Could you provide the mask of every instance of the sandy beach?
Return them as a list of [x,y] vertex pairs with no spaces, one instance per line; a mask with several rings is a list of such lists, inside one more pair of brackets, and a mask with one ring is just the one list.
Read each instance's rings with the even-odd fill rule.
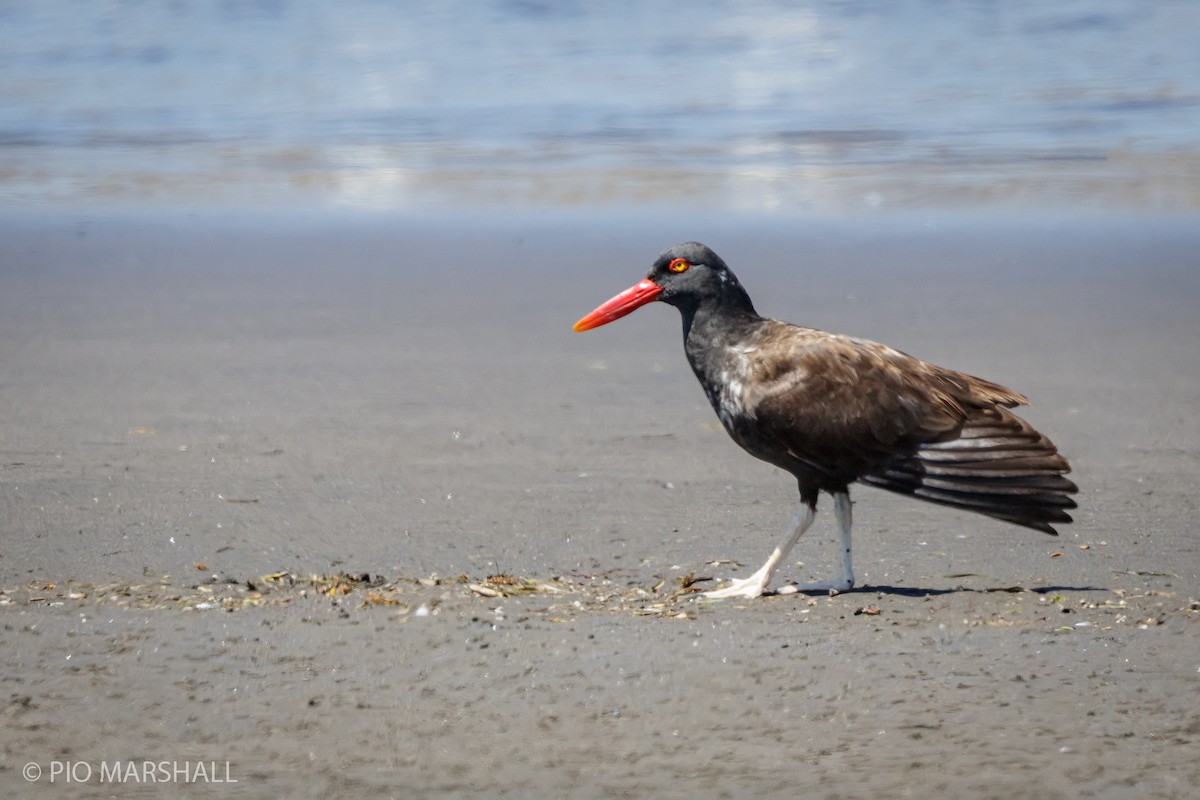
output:
[[[1200,369],[1200,237],[1193,218],[905,215],[798,219],[559,214],[397,217],[381,215],[61,214],[0,217],[0,702],[0,794],[9,797],[169,797],[185,790],[151,778],[181,767],[194,797],[746,797],[1193,798],[1200,775],[1200,538],[1197,531]],[[658,305],[584,336],[569,329],[579,316],[640,277],[663,246],[688,238],[708,242],[731,264],[765,315],[883,341],[916,356],[1006,384],[1033,399],[1024,414],[1069,456],[1080,491],[1076,522],[1054,537],[863,488],[854,490],[858,589],[835,597],[800,595],[712,603],[696,592],[761,564],[795,507],[791,477],[747,457],[722,432],[683,358],[676,312]],[[822,581],[837,570],[829,499],[778,580]]]

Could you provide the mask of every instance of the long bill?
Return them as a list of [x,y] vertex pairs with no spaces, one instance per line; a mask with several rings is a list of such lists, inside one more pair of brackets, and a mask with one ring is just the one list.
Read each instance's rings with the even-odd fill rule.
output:
[[572,328],[577,332],[583,332],[604,325],[629,314],[641,306],[655,300],[664,289],[648,279],[643,280],[615,296],[598,307],[578,321]]

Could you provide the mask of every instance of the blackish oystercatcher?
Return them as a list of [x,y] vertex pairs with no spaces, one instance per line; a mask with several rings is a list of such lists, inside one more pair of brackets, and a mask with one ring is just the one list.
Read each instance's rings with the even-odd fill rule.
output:
[[774,571],[813,521],[820,491],[832,494],[843,554],[842,580],[819,588],[842,592],[853,587],[849,484],[857,481],[928,501],[967,510],[1055,535],[1050,523],[1070,523],[1076,485],[1064,476],[1071,468],[1049,439],[1006,409],[1029,402],[1024,396],[996,383],[933,365],[881,344],[760,317],[742,285],[721,258],[704,245],[693,242],[673,246],[659,256],[645,279],[595,309],[573,326],[579,332],[607,324],[656,299],[674,306],[681,312],[685,351],[690,365],[727,432],[746,452],[791,473],[798,481],[801,504],[787,536],[757,572],[706,595],[713,598],[758,597],[766,590]]

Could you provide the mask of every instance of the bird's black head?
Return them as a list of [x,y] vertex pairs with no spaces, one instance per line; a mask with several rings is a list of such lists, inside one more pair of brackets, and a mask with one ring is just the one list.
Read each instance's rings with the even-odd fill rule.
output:
[[656,299],[681,308],[695,306],[707,299],[718,300],[725,298],[740,299],[746,295],[736,277],[721,258],[707,246],[697,242],[687,242],[670,247],[657,258],[646,278],[661,287],[662,292]]
[[579,321],[573,328],[577,331],[584,331],[613,321],[654,300],[659,300],[680,308],[687,320],[705,302],[753,313],[753,307],[749,297],[725,262],[708,247],[697,242],[688,242],[670,247],[657,258],[645,279],[609,300]]

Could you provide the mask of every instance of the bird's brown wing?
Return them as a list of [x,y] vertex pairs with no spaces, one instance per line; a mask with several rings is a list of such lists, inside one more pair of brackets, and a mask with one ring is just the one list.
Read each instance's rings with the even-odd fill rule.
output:
[[772,321],[745,352],[744,408],[756,421],[757,434],[784,447],[791,456],[830,475],[835,481],[850,482],[899,456],[908,456],[923,444],[958,438],[972,408],[1018,405],[1027,402],[1023,396],[1000,385],[933,365],[878,343]]
[[778,323],[763,328],[762,341],[746,354],[747,384],[743,403],[763,441],[777,441],[796,462],[808,466],[814,489],[832,489],[856,480],[937,503],[966,509],[1053,534],[1049,523],[1072,521],[1066,510],[1076,506],[1069,496],[1078,488],[1064,476],[1071,468],[1047,437],[1005,409],[1028,402],[1025,397],[996,383],[932,365],[881,344]]

